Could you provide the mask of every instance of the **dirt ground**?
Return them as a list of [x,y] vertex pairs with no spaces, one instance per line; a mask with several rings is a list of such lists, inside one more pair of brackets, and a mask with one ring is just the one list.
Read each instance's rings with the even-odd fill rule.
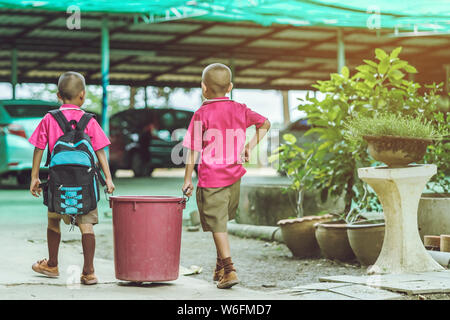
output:
[[[230,243],[233,261],[241,281],[240,285],[250,289],[261,291],[276,291],[310,283],[319,282],[319,277],[337,275],[366,275],[366,267],[362,267],[357,261],[346,263],[321,258],[313,259],[302,259],[294,257],[284,244],[275,242],[267,242],[255,239],[241,238],[230,234]],[[201,231],[193,232],[187,231],[187,227],[183,227],[181,253],[181,266],[188,267],[194,265],[203,267],[202,273],[189,276],[212,282],[212,275],[216,261],[216,253],[211,233]],[[112,242],[108,234],[97,233],[97,249],[96,256],[113,260],[113,251]],[[424,294],[408,296],[404,295],[403,300],[450,300],[450,294]]]

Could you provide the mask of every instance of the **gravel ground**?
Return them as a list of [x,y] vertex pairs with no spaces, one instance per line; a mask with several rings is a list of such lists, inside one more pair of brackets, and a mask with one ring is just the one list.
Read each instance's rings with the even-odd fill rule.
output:
[[[360,265],[357,260],[347,263],[320,258],[312,259],[302,259],[293,257],[289,249],[283,243],[261,241],[256,239],[244,238],[230,235],[230,243],[233,261],[239,277],[241,281],[240,285],[250,289],[269,292],[287,289],[301,285],[319,282],[319,277],[337,275],[353,275],[357,276],[366,274],[366,267]],[[199,231],[193,232],[187,231],[187,227],[183,227],[181,251],[181,265],[188,268],[193,265],[203,267],[202,273],[189,276],[212,282],[212,276],[216,261],[216,252],[211,233]],[[113,260],[113,247],[112,236],[110,232],[103,232],[110,228],[104,229],[105,225],[96,225],[97,243],[96,256]],[[438,294],[408,295],[404,294],[403,300],[450,300],[450,294]]]
[[[345,263],[322,258],[312,259],[302,259],[293,257],[289,249],[283,244],[275,242],[269,242],[253,239],[246,239],[230,235],[230,243],[233,261],[241,281],[240,285],[254,290],[267,291],[276,291],[291,288],[295,286],[319,282],[319,277],[337,275],[365,275],[367,268],[362,266],[356,261]],[[212,274],[215,267],[216,253],[211,234],[203,231],[189,232],[184,228],[182,236],[181,264],[186,267],[195,265],[203,267],[203,272],[194,276],[212,282]],[[403,300],[450,300],[450,294],[426,294],[409,296],[405,294]]]

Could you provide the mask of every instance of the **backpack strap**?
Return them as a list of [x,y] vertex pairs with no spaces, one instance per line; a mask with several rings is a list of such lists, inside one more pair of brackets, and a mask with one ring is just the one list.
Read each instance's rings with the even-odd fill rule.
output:
[[95,116],[94,114],[85,112],[80,119],[77,124],[77,129],[83,131],[84,131],[89,122],[92,118],[95,118]]
[[56,109],[49,111],[49,112],[57,122],[64,134],[72,130],[71,126],[69,122],[61,111],[62,110]]
[[[49,112],[57,122],[63,133],[64,134],[71,130],[71,126],[70,124],[62,112],[58,109],[56,109],[49,111]],[[47,148],[47,157],[45,165],[47,167],[49,166],[51,158],[51,156],[49,148]]]

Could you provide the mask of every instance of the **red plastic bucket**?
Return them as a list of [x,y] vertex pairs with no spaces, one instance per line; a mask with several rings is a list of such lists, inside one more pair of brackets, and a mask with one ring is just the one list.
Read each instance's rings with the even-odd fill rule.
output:
[[121,280],[141,282],[151,282],[177,280],[179,272],[182,220],[182,212],[185,207],[185,201],[182,197],[159,196],[111,196],[109,200],[113,215],[114,251],[115,274],[117,279]]

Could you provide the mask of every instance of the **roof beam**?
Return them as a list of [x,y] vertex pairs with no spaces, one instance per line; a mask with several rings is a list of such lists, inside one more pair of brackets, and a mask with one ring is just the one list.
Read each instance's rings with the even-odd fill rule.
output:
[[[223,53],[223,49],[217,50],[211,53],[206,54],[190,62],[181,64],[176,66],[165,72],[160,72],[153,75],[147,81],[155,81],[157,77],[167,73],[172,73],[184,67],[194,64],[199,63],[203,60],[217,55]],[[241,47],[241,46],[245,46],[258,40],[263,39],[267,37],[285,30],[289,27],[281,27],[276,29],[262,35],[246,39],[238,44],[228,47],[227,48],[228,51],[231,52]]]
[[[168,46],[176,44],[180,41],[187,38],[188,37],[199,34],[215,25],[215,23],[209,23],[211,24],[206,24],[190,32],[181,34],[166,42],[162,44],[162,49]],[[134,60],[137,56],[129,56],[125,58],[117,61],[115,61],[110,64],[110,68],[121,65],[121,64],[130,62]],[[87,80],[91,79],[89,78],[95,73],[89,73],[86,77]]]

